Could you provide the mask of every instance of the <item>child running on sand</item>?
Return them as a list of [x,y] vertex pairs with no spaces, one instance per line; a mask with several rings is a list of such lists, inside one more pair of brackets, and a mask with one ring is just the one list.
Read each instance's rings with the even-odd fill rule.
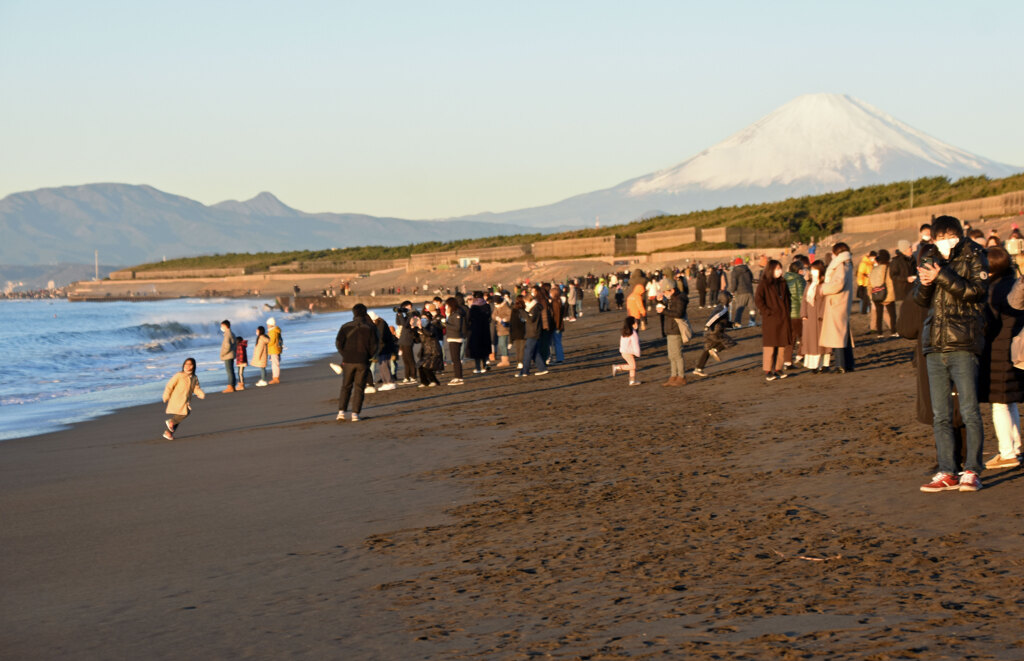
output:
[[703,369],[709,357],[713,357],[717,361],[721,360],[717,353],[736,345],[735,341],[727,335],[727,330],[730,326],[729,317],[729,305],[731,297],[727,291],[721,291],[718,296],[719,305],[706,323],[704,329],[704,349],[697,362],[693,374],[700,377],[707,376]]
[[184,362],[181,371],[171,377],[166,386],[163,395],[163,402],[167,403],[166,413],[173,416],[165,421],[166,431],[162,434],[166,440],[175,440],[173,435],[179,424],[190,414],[190,403],[193,393],[201,399],[205,399],[205,394],[201,388],[198,379],[195,375],[196,363],[194,358],[188,357]]
[[620,352],[626,364],[612,366],[612,374],[613,378],[620,370],[628,370],[630,378],[629,385],[632,386],[641,384],[636,379],[636,373],[637,369],[636,360],[641,355],[639,337],[637,331],[638,322],[633,316],[627,316],[624,321],[620,339]]

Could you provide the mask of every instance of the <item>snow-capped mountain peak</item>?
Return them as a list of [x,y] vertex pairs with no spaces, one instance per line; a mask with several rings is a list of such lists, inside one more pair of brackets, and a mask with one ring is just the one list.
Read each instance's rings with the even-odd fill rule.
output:
[[627,195],[634,197],[661,194],[677,194],[694,189],[713,190],[805,185],[810,193],[939,174],[956,177],[984,173],[994,176],[1006,176],[1017,169],[975,155],[942,142],[898,120],[865,102],[843,94],[809,94],[798,97],[725,140],[678,165],[629,182]]

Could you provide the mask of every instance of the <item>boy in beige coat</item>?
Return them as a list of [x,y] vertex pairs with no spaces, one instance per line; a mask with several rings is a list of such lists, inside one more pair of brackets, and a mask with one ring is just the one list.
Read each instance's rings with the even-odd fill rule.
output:
[[172,417],[164,422],[167,429],[162,436],[168,440],[174,440],[173,434],[177,427],[190,413],[190,403],[193,393],[201,399],[205,399],[205,394],[201,388],[198,379],[195,375],[196,363],[195,359],[190,357],[185,360],[181,371],[172,376],[165,387],[162,400],[167,404],[165,412]]

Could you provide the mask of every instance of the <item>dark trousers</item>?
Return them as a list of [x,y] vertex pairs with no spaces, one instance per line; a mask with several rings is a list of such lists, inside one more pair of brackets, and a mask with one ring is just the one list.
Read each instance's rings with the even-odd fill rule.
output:
[[699,307],[705,307],[707,295],[707,289],[698,289],[699,301]]
[[871,303],[866,286],[857,286],[856,296],[860,301],[861,305],[860,314],[867,314],[871,306]]
[[436,376],[435,371],[424,366],[420,366],[419,371],[420,382],[424,385],[428,385],[432,383],[440,384]]
[[463,375],[462,364],[462,357],[461,355],[463,342],[455,342],[447,341],[450,356],[454,372],[454,378],[458,379],[462,379]]
[[[352,411],[357,414],[361,412],[364,396],[364,389],[369,371],[369,365],[365,363],[343,363],[343,372],[344,376],[339,395],[339,411],[346,411],[352,398]],[[353,389],[355,390],[353,398]]]
[[883,305],[882,303],[874,302],[875,326],[876,330],[880,333],[882,332],[883,317],[886,310],[889,314],[890,324],[889,332],[895,332],[893,327],[896,321],[896,309],[895,302],[891,302]]
[[404,373],[404,379],[415,379],[417,373],[413,349],[413,345],[410,345],[401,347],[401,353],[403,361]]

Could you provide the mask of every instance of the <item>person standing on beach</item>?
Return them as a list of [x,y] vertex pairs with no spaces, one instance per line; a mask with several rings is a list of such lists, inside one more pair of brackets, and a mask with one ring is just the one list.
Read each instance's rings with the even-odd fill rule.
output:
[[809,274],[810,278],[800,302],[800,313],[802,324],[801,350],[803,354],[803,363],[804,367],[819,374],[828,371],[829,365],[830,353],[823,350],[820,344],[824,303],[821,287],[824,280],[825,266],[822,261],[816,260],[810,267]]
[[646,288],[644,284],[637,283],[633,286],[633,290],[626,300],[626,309],[628,316],[634,319],[637,323],[640,330],[646,330],[646,319],[647,313],[644,297]]
[[430,311],[425,309],[420,317],[413,317],[410,322],[412,331],[416,333],[418,342],[421,347],[419,359],[419,388],[439,386],[439,382],[436,373],[443,370],[444,364],[441,342],[441,330],[436,323]]
[[792,350],[794,341],[790,315],[791,307],[790,292],[785,280],[782,266],[779,261],[773,259],[768,261],[755,294],[755,304],[762,317],[763,365],[766,381],[773,381],[780,378],[786,378],[784,363],[792,361]]
[[417,373],[414,352],[414,345],[417,341],[416,334],[412,327],[412,321],[415,317],[411,301],[405,301],[395,310],[396,315],[395,325],[398,332],[398,348],[403,364],[403,379],[401,383],[406,384],[415,382]]
[[854,268],[849,247],[845,242],[838,242],[832,248],[833,258],[826,268],[824,280],[820,286],[824,301],[824,309],[822,313],[820,344],[822,350],[834,349],[837,372],[843,374],[854,370],[853,342],[850,327],[850,308],[854,295]]
[[220,358],[223,362],[228,376],[228,386],[221,392],[226,393],[234,393],[236,384],[234,364],[236,356],[236,342],[235,337],[231,330],[230,320],[223,320],[220,325],[220,329],[223,335],[220,353]]
[[500,295],[492,296],[493,311],[493,318],[495,322],[496,338],[496,345],[495,354],[499,361],[497,367],[508,367],[510,363],[510,324],[512,316],[512,311],[505,298]]
[[449,297],[445,302],[446,315],[445,322],[445,340],[447,345],[449,356],[453,366],[453,377],[447,385],[452,386],[464,385],[462,359],[463,344],[470,333],[470,325],[468,313],[462,306],[455,297]]
[[565,288],[567,311],[567,320],[574,323],[577,319],[576,314],[577,290],[574,282],[568,282]]
[[492,309],[484,297],[483,291],[474,291],[472,303],[469,309],[468,320],[469,326],[468,349],[469,356],[474,360],[474,375],[488,372],[488,359],[492,352],[491,336],[492,316]]
[[[753,297],[753,275],[749,267],[743,262],[742,258],[736,257],[729,278],[729,284],[728,288],[732,295],[733,301],[733,328],[741,328],[744,324],[744,313],[751,305]],[[748,324],[754,326],[752,321]]]
[[343,421],[351,398],[352,402],[351,421],[358,421],[364,398],[364,386],[368,377],[370,361],[378,355],[378,341],[376,328],[368,318],[366,306],[360,303],[352,307],[353,319],[341,327],[336,337],[336,349],[342,357],[342,366],[344,377],[339,396],[339,407],[337,421]]
[[686,385],[682,338],[680,324],[687,320],[687,308],[688,300],[682,295],[673,279],[665,277],[661,290],[663,298],[659,302],[657,307],[662,308],[664,317],[664,330],[667,340],[667,352],[670,365],[670,378],[661,385],[672,387]]
[[[985,319],[983,310],[986,303],[988,284],[988,265],[984,249],[969,239],[965,239],[960,221],[952,216],[941,216],[932,223],[933,248],[922,250],[922,262],[918,269],[919,278],[914,290],[914,300],[928,311],[922,332],[922,348],[928,374],[938,466],[938,471],[931,482],[921,487],[921,491],[932,492],[949,490],[976,491],[982,488],[981,480],[984,434],[978,401],[979,358],[984,348]],[[953,412],[950,404],[953,387],[957,392],[961,417],[967,430],[963,472],[957,481],[956,444],[952,427]]]
[[270,359],[272,370],[272,378],[269,384],[274,385],[280,383],[280,364],[283,351],[283,339],[281,331],[277,325],[275,319],[272,317],[267,320],[267,326],[269,327],[268,344],[268,355]]
[[542,333],[542,323],[540,306],[532,293],[528,291],[524,297],[524,308],[518,311],[524,325],[525,344],[522,368],[516,373],[515,377],[524,377],[529,376],[531,363],[535,363],[538,369],[536,375],[548,374],[546,365],[541,354],[539,344]]
[[248,342],[240,335],[236,337],[236,365],[238,372],[238,378],[236,390],[244,390],[244,371],[246,366],[248,366],[247,352]]
[[[992,420],[999,450],[985,465],[985,469],[1015,468],[1020,465],[1021,437],[1018,403],[1024,399],[1024,371],[1014,367],[1011,357],[1012,339],[1024,329],[1024,306],[1024,281],[1015,281],[1012,257],[1004,248],[992,247],[987,250],[990,278],[986,312],[986,342],[979,369],[979,401],[991,403]],[[1016,293],[1011,302],[1011,292]]]
[[174,433],[179,425],[190,413],[190,403],[193,393],[201,399],[205,399],[205,395],[195,374],[196,362],[194,358],[188,357],[183,363],[181,371],[171,377],[165,387],[162,399],[167,405],[164,412],[172,417],[165,421],[166,431],[162,434],[166,440],[174,440]]
[[252,365],[260,369],[261,375],[259,380],[255,385],[258,387],[264,387],[268,385],[266,378],[266,368],[268,360],[268,353],[269,339],[263,326],[258,326],[252,358]]
[[563,335],[565,327],[566,310],[567,306],[563,299],[562,291],[559,285],[553,284],[549,292],[551,303],[550,307],[553,326],[551,338],[551,346],[555,353],[555,363],[560,363],[564,362],[564,358]]
[[[802,327],[801,306],[806,285],[805,275],[807,270],[804,260],[797,257],[790,265],[789,270],[783,275],[789,292],[791,305],[790,320],[794,344],[791,348],[789,361],[784,364],[787,368],[802,361]],[[797,348],[800,344],[799,353]]]
[[641,384],[636,378],[637,366],[637,359],[641,356],[639,338],[637,330],[638,322],[633,316],[626,316],[620,335],[619,351],[625,363],[620,365],[612,365],[612,374],[613,378],[619,371],[626,370],[629,374],[629,385],[633,386]]
[[509,340],[512,346],[512,352],[510,359],[514,356],[516,369],[520,371],[523,367],[526,339],[525,308],[525,298],[521,295],[517,295],[510,312],[509,325]]
[[705,268],[702,265],[697,271],[696,278],[696,287],[698,291],[699,305],[699,309],[705,309],[707,302],[708,279]]

